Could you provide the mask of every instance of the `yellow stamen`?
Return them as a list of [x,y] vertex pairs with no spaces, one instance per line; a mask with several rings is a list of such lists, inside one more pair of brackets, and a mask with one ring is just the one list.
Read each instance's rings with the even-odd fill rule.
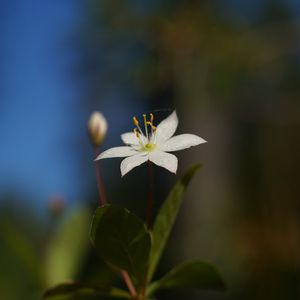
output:
[[133,128],[135,129],[133,130],[135,134],[137,137],[138,139],[140,136],[140,135],[137,128]]
[[151,124],[152,122],[153,124],[154,116],[151,112],[150,114],[150,118]]
[[[135,116],[131,119],[133,119],[133,123],[136,127],[132,130],[138,139],[141,146],[148,151],[153,149],[155,146],[155,136],[156,128],[153,124],[154,116],[151,112],[149,115],[150,119],[148,122],[147,118],[147,114],[143,114],[143,118],[144,124],[145,136],[139,124],[138,120]],[[149,130],[148,126],[150,126],[151,130],[151,132],[149,132]],[[154,140],[154,145],[153,143]]]
[[138,126],[139,124],[138,119],[135,117],[133,117],[133,122],[135,126]]
[[147,125],[149,125],[154,132],[156,130],[156,126],[154,126],[152,122],[148,121],[147,120]]
[[151,128],[151,131],[152,137],[156,131],[156,128],[153,124],[154,116],[151,112],[150,114],[150,121],[147,121],[147,126],[148,124]]

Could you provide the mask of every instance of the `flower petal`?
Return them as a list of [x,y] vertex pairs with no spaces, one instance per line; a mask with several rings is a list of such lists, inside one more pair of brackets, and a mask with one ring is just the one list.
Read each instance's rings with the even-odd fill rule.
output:
[[126,144],[131,145],[139,145],[139,140],[136,135],[132,132],[128,132],[121,135],[121,137],[122,141]]
[[103,159],[106,158],[125,157],[131,156],[136,154],[138,153],[140,153],[131,147],[127,146],[120,146],[122,147],[117,147],[111,148],[101,153],[95,160]]
[[173,136],[177,128],[178,124],[178,118],[175,110],[174,112],[161,122],[158,125],[156,131],[156,139],[158,143],[166,140]]
[[168,153],[163,152],[163,151],[156,150],[149,153],[149,160],[156,164],[157,165],[162,167],[166,169],[171,172],[176,174],[178,163],[177,157],[175,155]]
[[125,175],[134,168],[140,165],[148,160],[148,155],[145,153],[141,153],[143,154],[139,154],[128,157],[123,160],[122,161],[120,166],[122,178]]
[[159,145],[159,149],[163,151],[169,152],[182,150],[194,146],[204,143],[206,143],[206,141],[202,138],[196,135],[190,134],[182,134],[173,137]]

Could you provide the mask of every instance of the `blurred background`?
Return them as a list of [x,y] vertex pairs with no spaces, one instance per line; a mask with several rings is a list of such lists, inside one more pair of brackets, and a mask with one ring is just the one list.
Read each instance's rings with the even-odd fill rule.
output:
[[[300,299],[300,206],[299,199],[300,140],[300,2],[296,0],[187,0],[183,1],[131,0],[42,1],[0,0],[1,43],[0,50],[0,266],[0,298],[7,300],[39,299],[45,288],[66,279],[81,279],[98,283],[113,282],[117,280],[91,250],[87,234],[92,213],[98,202],[93,159],[94,154],[86,133],[86,123],[93,110],[103,111],[110,127],[102,149],[120,145],[120,134],[132,130],[131,117],[153,111],[157,122],[176,109],[180,120],[178,133],[195,133],[206,139],[209,143],[179,153],[179,176],[191,163],[202,162],[204,166],[191,183],[157,277],[179,262],[190,258],[199,258],[213,262],[222,272],[228,288],[225,293],[194,291],[162,292],[157,299],[201,299],[205,300],[264,299]],[[147,170],[145,166],[138,168],[121,179],[118,159],[101,162],[109,200],[127,207],[144,218],[147,187]],[[156,167],[156,192],[155,205],[157,209],[178,177]]]

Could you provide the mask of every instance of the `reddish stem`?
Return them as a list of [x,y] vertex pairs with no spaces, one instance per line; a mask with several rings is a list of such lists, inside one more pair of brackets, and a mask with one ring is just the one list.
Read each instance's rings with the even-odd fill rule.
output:
[[[97,185],[99,196],[99,202],[100,206],[104,205],[107,203],[107,199],[105,190],[105,186],[103,181],[101,173],[100,164],[98,161],[95,161],[95,165],[96,177]],[[100,151],[96,147],[95,150],[95,157],[97,157]]]
[[[96,161],[95,164],[96,176],[97,184],[99,195],[99,202],[100,206],[101,206],[107,203],[107,199],[105,190],[105,186],[102,178],[101,173],[100,165],[98,161]],[[126,285],[133,299],[137,298],[137,293],[135,288],[127,271],[123,270],[120,270],[121,274]],[[95,157],[99,156],[100,151],[96,148],[95,149]]]
[[126,283],[128,289],[133,299],[137,297],[137,293],[135,288],[127,271],[123,270],[121,270],[121,274],[125,283]]
[[149,230],[152,226],[152,214],[154,198],[154,178],[153,165],[149,160],[148,162],[148,169],[149,187],[148,193],[147,212],[147,226]]

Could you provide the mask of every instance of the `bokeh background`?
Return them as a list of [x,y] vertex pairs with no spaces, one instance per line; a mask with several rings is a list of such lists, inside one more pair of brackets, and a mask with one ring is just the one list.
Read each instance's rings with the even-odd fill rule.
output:
[[[190,291],[162,292],[157,299],[201,299],[205,300],[264,299],[300,299],[300,206],[299,199],[300,140],[300,2],[296,0],[172,0],[126,0],[60,0],[44,1],[0,0],[1,43],[0,50],[0,272],[0,298],[7,300],[40,299],[43,289],[64,279],[80,279],[100,283],[118,281],[92,252],[87,236],[91,215],[98,202],[92,149],[86,133],[86,121],[93,110],[101,110],[105,115],[110,125],[103,149],[120,144],[120,134],[132,129],[131,116],[154,111],[157,122],[176,108],[180,121],[178,132],[195,133],[208,140],[208,144],[179,153],[179,176],[190,164],[201,161],[204,167],[191,184],[172,237],[157,276],[184,259],[199,258],[213,262],[222,272],[228,288],[225,293]],[[147,193],[147,167],[138,168],[121,179],[118,159],[101,162],[110,201],[128,207],[144,219]],[[155,205],[157,209],[177,177],[156,167],[156,196]]]

